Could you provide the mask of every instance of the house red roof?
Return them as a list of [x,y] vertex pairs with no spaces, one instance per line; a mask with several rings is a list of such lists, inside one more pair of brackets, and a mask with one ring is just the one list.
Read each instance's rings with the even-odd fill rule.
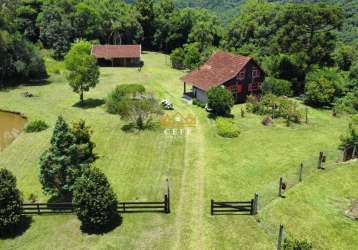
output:
[[217,52],[209,58],[207,62],[198,69],[194,70],[188,74],[182,77],[181,80],[194,86],[205,91],[207,91],[212,87],[220,85],[234,78],[246,65],[253,58],[225,52]]
[[110,59],[113,58],[140,58],[141,54],[141,45],[95,45],[92,47],[91,54],[98,58]]

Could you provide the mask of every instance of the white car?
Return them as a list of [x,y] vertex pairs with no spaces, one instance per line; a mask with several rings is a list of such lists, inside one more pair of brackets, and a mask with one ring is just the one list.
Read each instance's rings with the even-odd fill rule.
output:
[[173,104],[168,100],[163,100],[161,103],[162,106],[167,110],[173,110],[174,108]]

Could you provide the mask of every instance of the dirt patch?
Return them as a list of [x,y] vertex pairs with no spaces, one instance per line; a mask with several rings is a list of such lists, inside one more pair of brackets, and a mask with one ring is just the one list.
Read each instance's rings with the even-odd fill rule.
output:
[[346,216],[347,216],[352,219],[358,220],[358,200],[357,200],[354,202],[353,203],[349,210],[346,211]]

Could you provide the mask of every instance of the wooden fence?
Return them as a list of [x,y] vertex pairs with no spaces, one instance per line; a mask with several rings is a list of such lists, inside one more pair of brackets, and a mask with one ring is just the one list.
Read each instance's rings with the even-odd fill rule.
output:
[[258,202],[258,194],[256,193],[254,198],[249,201],[217,201],[211,200],[211,215],[219,214],[240,213],[246,214],[255,215],[257,214]]
[[[170,213],[170,203],[168,194],[164,194],[164,200],[159,202],[119,202],[118,204],[117,211],[120,213],[156,213],[154,212],[163,213]],[[73,213],[75,212],[76,204],[72,203],[23,203],[23,215],[31,215],[52,214],[62,214]]]

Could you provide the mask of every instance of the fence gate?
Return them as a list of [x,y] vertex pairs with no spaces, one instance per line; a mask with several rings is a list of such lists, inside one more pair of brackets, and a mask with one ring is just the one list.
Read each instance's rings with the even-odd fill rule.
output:
[[246,214],[255,215],[257,214],[258,194],[255,194],[255,197],[249,201],[217,201],[211,200],[211,215],[219,214],[240,213]]

